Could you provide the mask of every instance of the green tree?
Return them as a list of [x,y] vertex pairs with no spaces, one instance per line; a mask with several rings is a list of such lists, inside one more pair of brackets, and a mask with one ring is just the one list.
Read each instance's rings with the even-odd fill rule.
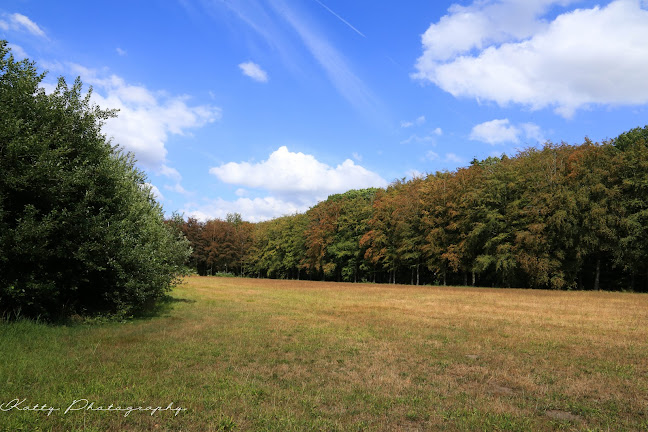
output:
[[174,224],[165,224],[161,207],[156,203],[143,173],[135,167],[133,158],[112,146],[101,132],[102,122],[115,114],[90,104],[91,90],[84,96],[79,78],[70,88],[61,77],[53,94],[46,94],[40,85],[45,74],[39,74],[34,63],[27,60],[15,62],[5,41],[0,44],[0,202],[0,308],[6,312],[52,319],[74,313],[115,312],[130,313],[149,305],[171,288],[183,271],[190,249],[187,242]]
[[[625,216],[621,221],[621,237],[615,260],[618,266],[623,268],[629,275],[629,288],[648,291],[648,268],[646,264],[648,260],[648,125],[643,128],[636,128],[621,135],[613,141],[613,145],[622,151],[617,153],[617,157],[613,164],[619,173],[619,179],[623,200],[622,205],[625,210]],[[638,287],[636,280],[639,276],[644,278],[644,284]]]
[[364,260],[365,248],[360,245],[361,238],[368,231],[368,221],[372,214],[372,205],[377,189],[370,188],[359,190],[351,190],[344,193],[330,196],[327,200],[338,202],[340,206],[335,228],[335,236],[333,241],[328,247],[327,252],[336,266],[336,271],[342,280],[357,282],[361,271],[367,270]]

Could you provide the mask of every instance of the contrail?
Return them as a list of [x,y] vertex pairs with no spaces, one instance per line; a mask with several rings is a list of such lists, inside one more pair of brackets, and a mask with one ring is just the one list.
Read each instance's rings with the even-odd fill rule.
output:
[[352,25],[324,4],[318,0],[314,0],[318,3],[328,11],[340,20],[357,33],[363,37],[366,38],[366,36]]

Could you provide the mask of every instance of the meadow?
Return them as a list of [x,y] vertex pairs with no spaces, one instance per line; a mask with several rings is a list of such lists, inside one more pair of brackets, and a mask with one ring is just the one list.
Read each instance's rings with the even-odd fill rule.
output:
[[612,292],[584,292],[332,283],[195,276],[187,278],[152,316],[120,322],[83,321],[55,326],[27,320],[0,324],[0,431],[289,431],[566,430],[611,431],[648,430],[648,295]]

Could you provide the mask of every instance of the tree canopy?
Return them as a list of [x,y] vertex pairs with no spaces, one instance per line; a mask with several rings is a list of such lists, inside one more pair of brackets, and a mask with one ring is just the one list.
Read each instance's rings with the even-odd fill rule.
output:
[[[648,174],[648,127],[634,129],[604,143],[594,143],[587,139],[580,145],[546,143],[542,148],[528,148],[513,156],[490,157],[451,172],[439,172],[408,181],[398,180],[385,189],[369,189],[333,195],[306,212],[252,225],[245,232],[252,240],[239,252],[247,256],[239,268],[241,274],[282,278],[307,278],[324,280],[443,284],[560,289],[624,289],[648,291]],[[191,219],[182,227],[195,246],[195,253],[207,258],[205,236],[212,236],[213,221],[202,223]],[[228,221],[221,221],[218,226],[225,230]]]
[[48,95],[40,85],[45,75],[38,72],[34,63],[27,60],[15,61],[5,41],[0,41],[0,195],[0,313],[31,316],[52,319],[68,315],[101,312],[131,313],[152,303],[166,292],[176,281],[190,252],[188,242],[174,225],[165,223],[161,207],[155,200],[143,172],[136,168],[134,158],[111,144],[101,132],[103,122],[117,113],[100,109],[91,103],[92,88],[84,94],[79,78],[70,86],[61,77],[55,90]]

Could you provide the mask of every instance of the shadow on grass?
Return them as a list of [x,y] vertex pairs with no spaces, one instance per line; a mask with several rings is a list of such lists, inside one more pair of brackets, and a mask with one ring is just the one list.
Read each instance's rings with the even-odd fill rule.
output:
[[147,320],[162,317],[167,317],[174,308],[179,304],[185,303],[186,304],[192,304],[197,302],[190,299],[175,297],[167,294],[153,302],[148,303],[140,310],[127,317],[122,317],[122,319],[127,321],[140,320]]
[[143,321],[170,316],[170,314],[175,307],[180,304],[192,304],[197,302],[190,299],[175,297],[168,295],[164,295],[154,301],[149,302],[139,309],[128,313],[91,313],[66,315],[52,320],[45,320],[39,317],[22,316],[20,312],[12,312],[6,311],[0,314],[0,325],[18,322],[32,322],[36,324],[40,324],[57,327],[57,326],[68,327],[88,325],[97,325],[113,323],[123,323],[128,322]]

